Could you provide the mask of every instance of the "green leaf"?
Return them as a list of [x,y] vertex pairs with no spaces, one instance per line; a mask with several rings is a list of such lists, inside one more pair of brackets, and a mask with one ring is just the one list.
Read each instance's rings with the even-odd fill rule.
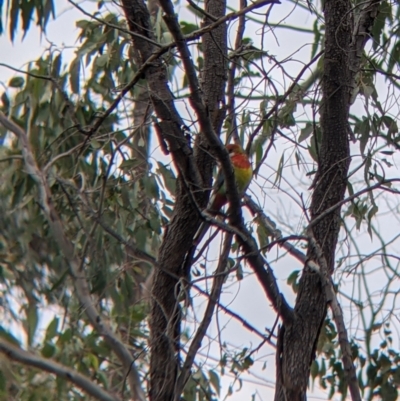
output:
[[57,328],[58,330],[59,319],[58,317],[54,317],[52,321],[49,324],[47,328],[45,338],[46,340],[50,340],[54,338],[57,334],[58,333]]
[[313,360],[311,365],[311,369],[310,370],[311,376],[313,380],[313,382],[318,375],[319,369],[318,361],[314,360]]
[[153,215],[150,219],[150,221],[149,221],[151,229],[157,234],[161,234],[161,227],[160,220],[158,215]]
[[159,190],[157,182],[153,174],[149,176],[144,178],[143,177],[143,181],[146,192],[149,197],[153,199],[159,199]]
[[241,264],[242,263],[238,263],[238,265],[236,271],[236,277],[238,281],[244,280],[243,279],[244,275],[243,272],[243,268]]
[[45,30],[47,24],[50,17],[50,15],[54,18],[52,19],[56,18],[56,14],[55,7],[53,0],[43,0],[45,1],[44,12],[44,18],[41,26],[43,31],[44,30]]
[[109,62],[109,56],[106,52],[106,54],[101,55],[97,57],[96,58],[95,62],[96,66],[102,68],[107,66]]
[[25,83],[25,79],[22,77],[13,77],[15,78],[11,78],[8,82],[8,86],[11,88],[21,88],[23,87]]
[[395,386],[390,383],[386,381],[386,382],[382,384],[380,391],[382,401],[396,401],[398,398],[398,392]]
[[128,171],[134,169],[139,166],[142,162],[140,160],[136,159],[125,159],[119,166],[119,168],[125,171]]
[[255,145],[256,163],[257,166],[261,161],[264,153],[263,152],[263,147],[259,140],[257,141]]
[[307,148],[310,155],[315,162],[318,162],[318,157],[316,149],[314,137],[313,137],[310,144]]
[[29,29],[31,21],[32,21],[33,12],[35,7],[35,2],[33,1],[24,1],[24,0],[20,2],[21,13],[22,19],[22,28],[24,32],[24,38],[27,33]]
[[20,8],[19,4],[19,0],[11,0],[10,20],[9,25],[9,32],[12,43],[14,40],[16,29],[17,29],[19,12]]
[[80,90],[80,77],[81,61],[79,57],[76,57],[71,63],[69,71],[70,75],[69,79],[72,91],[77,94],[79,94]]
[[358,132],[359,132],[361,136],[359,140],[360,142],[360,152],[363,156],[364,155],[365,149],[367,144],[370,137],[370,130],[371,132],[370,125],[369,120],[368,120],[364,117],[363,116],[363,120],[359,126],[359,128]]
[[305,140],[312,134],[314,129],[313,124],[309,123],[306,123],[306,126],[302,129],[301,130],[298,140],[299,143],[303,142]]
[[279,187],[282,177],[283,170],[284,164],[284,153],[282,153],[282,155],[280,159],[276,174],[276,177],[273,185]]
[[318,23],[319,22],[318,19],[316,19],[313,26],[314,40],[312,47],[311,56],[312,59],[316,54],[318,50],[322,35],[321,32],[321,28]]
[[216,392],[219,397],[221,388],[220,383],[220,378],[218,374],[213,370],[209,370],[208,375],[209,373],[209,377],[210,383]]
[[71,339],[73,335],[72,330],[69,328],[68,328],[59,336],[59,340],[62,343],[68,343]]
[[97,357],[92,353],[90,353],[86,355],[86,356],[91,367],[97,372],[99,368],[99,361]]
[[175,195],[176,187],[176,178],[172,170],[164,165],[162,162],[158,162],[158,167],[157,172],[158,172],[162,175],[165,186],[170,193],[174,196]]
[[52,76],[56,78],[60,77],[60,73],[62,65],[62,53],[60,52],[54,59],[52,67]]
[[96,373],[96,376],[99,381],[103,386],[107,391],[108,387],[108,379],[106,374],[102,370],[98,370]]
[[382,117],[382,121],[388,130],[388,135],[396,134],[399,132],[397,123],[394,119],[389,116],[386,115]]
[[243,368],[244,370],[248,370],[254,363],[254,360],[249,356],[248,356],[244,358],[243,364]]
[[38,324],[38,310],[36,304],[32,303],[28,305],[26,313],[26,320],[24,321],[24,325],[27,333],[28,341],[28,345],[32,347],[36,332],[36,331]]
[[372,234],[373,236],[372,229],[371,221],[373,217],[378,211],[378,206],[374,205],[373,205],[371,209],[369,211],[367,216],[368,228],[368,232],[372,240]]
[[269,241],[268,237],[270,234],[265,228],[264,224],[262,224],[262,221],[259,221],[257,225],[257,234],[260,246],[261,251],[265,254],[267,251],[267,249],[266,248],[269,243]]
[[0,34],[1,36],[4,32],[3,24],[2,24],[3,8],[3,3],[5,2],[1,1],[0,2]]
[[46,358],[51,358],[55,355],[56,351],[56,347],[52,343],[48,342],[46,342],[41,351],[42,356]]
[[297,293],[299,285],[298,282],[298,277],[300,273],[300,270],[296,270],[292,272],[287,279],[287,284],[291,286],[292,286],[294,292]]
[[14,207],[21,203],[27,191],[26,192],[26,187],[27,181],[24,177],[20,177],[16,182],[14,185],[14,191],[12,195],[11,205]]
[[10,106],[10,101],[9,97],[8,97],[6,92],[2,92],[4,93],[1,96],[1,100],[4,107],[4,110],[7,112]]
[[199,29],[198,25],[184,21],[180,21],[181,29],[183,34],[187,35]]
[[390,4],[386,1],[382,1],[379,6],[378,12],[374,20],[373,28],[371,33],[373,38],[372,45],[374,52],[378,48],[381,42],[381,37],[384,30],[386,19],[390,19],[392,13]]

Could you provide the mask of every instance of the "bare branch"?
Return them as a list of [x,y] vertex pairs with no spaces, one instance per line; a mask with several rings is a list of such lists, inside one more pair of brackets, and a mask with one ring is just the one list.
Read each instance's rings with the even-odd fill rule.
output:
[[187,0],[187,1],[192,8],[198,12],[204,15],[205,16],[207,16],[210,20],[214,21],[214,22],[218,20],[218,18],[212,15],[206,11],[202,8],[198,6],[195,2],[191,0]]
[[[272,330],[270,331],[270,335],[267,337],[253,326],[250,324],[243,318],[239,315],[220,303],[219,301],[217,304],[219,309],[223,311],[228,315],[239,321],[245,328],[254,333],[262,339],[262,340],[267,342],[275,348],[275,344],[271,341],[269,337],[272,337]],[[199,293],[205,296],[209,297],[210,295],[195,284],[192,284],[192,287],[196,289]]]
[[230,273],[227,270],[227,260],[230,252],[233,236],[232,234],[226,234],[222,252],[220,256],[211,292],[203,318],[192,341],[180,374],[175,385],[174,397],[174,401],[179,401],[181,397],[181,394],[190,375],[190,371],[195,358],[198,351],[201,346],[202,341],[210,324],[222,290],[222,286],[226,277]]
[[[313,219],[309,224],[309,228],[314,226],[318,223],[324,218],[331,213],[339,208],[344,204],[356,198],[365,193],[368,193],[376,189],[389,190],[384,186],[394,182],[400,182],[400,179],[385,179],[380,182],[374,185],[365,188],[342,200],[338,202]],[[392,193],[400,194],[400,191],[391,190]]]
[[276,225],[263,211],[249,196],[246,196],[245,199],[246,204],[253,216],[257,216],[261,219],[261,223],[271,235],[272,238],[275,238],[279,245],[281,247],[288,251],[289,254],[299,261],[304,264],[306,261],[306,255],[290,243],[285,241],[283,242],[279,241],[283,238],[280,230],[276,228]]
[[121,401],[121,399],[115,395],[109,393],[100,387],[91,380],[79,373],[65,366],[46,358],[46,359],[28,352],[13,345],[2,339],[0,339],[0,352],[10,359],[21,363],[30,366],[55,374],[55,375],[72,383],[84,391],[84,392],[100,401]]
[[322,284],[325,289],[327,302],[329,303],[338,332],[339,342],[341,348],[343,365],[352,399],[352,401],[362,401],[355,367],[352,360],[352,353],[344,321],[342,310],[336,296],[327,264],[320,247],[312,234],[311,230],[309,230],[309,242],[317,257],[318,265],[317,267],[313,261],[307,262],[311,268],[318,269],[321,278]]
[[313,64],[321,57],[324,52],[325,51],[321,51],[315,55],[300,71],[291,85],[285,93],[279,98],[275,104],[271,109],[262,119],[251,135],[249,139],[248,145],[246,151],[248,154],[252,143],[266,121],[275,113],[279,106],[279,105],[283,103],[287,98],[294,90],[298,84],[299,81],[303,75],[311,66]]

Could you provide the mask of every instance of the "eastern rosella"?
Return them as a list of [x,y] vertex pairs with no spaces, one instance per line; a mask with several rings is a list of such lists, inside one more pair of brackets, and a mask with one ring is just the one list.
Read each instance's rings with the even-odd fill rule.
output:
[[[233,168],[239,196],[243,196],[247,188],[251,181],[253,172],[251,164],[247,155],[239,144],[230,144],[226,146]],[[228,202],[226,191],[226,186],[224,182],[224,177],[221,170],[217,177],[214,194],[212,195],[208,209],[208,212],[213,215],[217,215],[225,204]],[[200,227],[194,238],[194,245],[198,245],[204,236],[210,225],[209,223],[203,223]]]
[[[228,144],[226,148],[230,156],[231,162],[233,167],[239,195],[243,196],[247,188],[251,181],[253,172],[251,164],[246,154],[239,144]],[[216,190],[211,199],[209,209],[210,214],[217,214],[227,202],[226,186],[224,182],[224,176],[220,170],[216,184]]]
[[[252,167],[248,157],[240,145],[234,144],[230,144],[226,147],[230,157],[234,173],[239,196],[242,197],[251,181],[253,173]],[[210,201],[208,212],[214,216],[218,214],[223,206],[228,202],[226,191],[226,186],[224,182],[224,177],[221,170],[217,177],[215,189]],[[193,244],[187,255],[183,266],[185,275],[190,282],[190,269],[192,265],[195,251],[207,231],[210,226],[210,222],[203,222],[200,226],[194,237]],[[190,291],[190,287],[185,289],[186,307],[192,303],[189,295]]]

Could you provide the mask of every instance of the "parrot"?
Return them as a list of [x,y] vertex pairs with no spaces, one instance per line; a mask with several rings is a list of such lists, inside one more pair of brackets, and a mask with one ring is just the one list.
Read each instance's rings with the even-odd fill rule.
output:
[[[232,165],[233,168],[239,196],[243,196],[247,188],[251,181],[253,172],[251,164],[247,155],[239,144],[228,144],[226,148],[229,154]],[[226,187],[224,181],[224,177],[221,171],[220,171],[217,178],[215,191],[211,198],[210,205],[208,208],[209,214],[216,215],[228,201],[226,191]]]
[[[241,146],[237,144],[228,144],[226,148],[229,154],[234,172],[238,193],[241,198],[243,196],[252,179],[253,171],[251,163],[247,155]],[[228,201],[226,187],[222,171],[219,171],[216,181],[215,188],[210,200],[207,210],[211,215],[216,216],[227,203]],[[186,256],[183,266],[184,275],[187,279],[190,283],[190,271],[194,258],[194,254],[197,247],[206,233],[211,224],[208,222],[203,222],[195,234],[192,245]],[[190,287],[188,287],[184,290],[185,294],[184,298],[186,307],[191,304],[190,291]]]
[[[243,196],[252,179],[253,172],[251,163],[247,155],[239,144],[228,144],[226,148],[229,154],[234,172],[238,192],[240,197]],[[227,203],[228,201],[226,190],[226,186],[224,182],[224,177],[222,171],[220,171],[217,177],[214,193],[213,193],[207,210],[211,215],[216,216]],[[194,237],[193,245],[197,246],[204,236],[210,225],[210,224],[206,222],[202,224]]]

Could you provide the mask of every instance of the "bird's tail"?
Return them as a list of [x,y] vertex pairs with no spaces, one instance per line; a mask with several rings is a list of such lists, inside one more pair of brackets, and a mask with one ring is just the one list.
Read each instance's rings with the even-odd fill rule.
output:
[[[195,260],[195,253],[198,247],[211,225],[209,222],[202,222],[193,239],[193,242],[186,256],[183,267],[183,274],[186,279],[187,283],[190,283],[190,274],[191,268]],[[185,304],[187,308],[191,304],[190,293],[190,286],[188,285],[185,290],[186,295],[186,299]]]

